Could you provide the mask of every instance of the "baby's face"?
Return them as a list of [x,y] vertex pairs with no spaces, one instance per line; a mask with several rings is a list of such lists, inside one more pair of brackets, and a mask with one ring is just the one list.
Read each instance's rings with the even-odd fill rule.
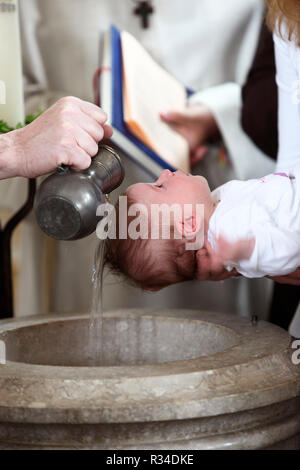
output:
[[129,195],[136,201],[147,205],[152,204],[166,204],[170,205],[175,204],[179,204],[183,206],[185,204],[192,204],[194,207],[197,204],[204,204],[210,200],[211,193],[207,182],[205,178],[201,176],[193,176],[180,171],[172,172],[168,170],[164,170],[158,179],[155,183],[142,183],[136,184],[128,188],[127,193]]
[[[193,176],[180,171],[172,172],[168,170],[164,170],[156,182],[151,184],[143,183],[136,184],[128,188],[126,192],[128,196],[133,199],[136,203],[143,204],[149,208],[152,204],[159,205],[165,204],[171,206],[175,204],[181,206],[184,210],[184,205],[192,205],[193,209],[199,204],[203,204],[207,208],[211,210],[212,201],[210,189],[205,178],[198,176]],[[160,272],[160,286],[151,284],[149,290],[160,290],[161,288],[171,284],[192,278],[195,262],[194,253],[190,250],[186,251],[184,242],[177,240],[177,243],[168,246],[160,250],[157,244],[161,242],[160,240],[148,240],[148,249],[153,256],[153,263]],[[169,249],[173,250],[170,257]]]

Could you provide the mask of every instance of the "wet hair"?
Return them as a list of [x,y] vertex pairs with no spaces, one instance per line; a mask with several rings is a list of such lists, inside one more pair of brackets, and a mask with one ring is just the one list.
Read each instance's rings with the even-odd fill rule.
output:
[[[194,278],[195,266],[195,259],[194,252],[188,251],[179,256],[178,249],[185,244],[184,240],[175,239],[173,227],[170,227],[171,239],[169,240],[159,239],[155,240],[151,239],[149,231],[149,238],[145,239],[139,238],[135,240],[129,237],[122,239],[119,236],[119,226],[118,224],[119,206],[117,202],[116,209],[116,221],[117,223],[115,239],[108,238],[106,241],[105,260],[105,265],[108,266],[112,273],[118,275],[123,275],[130,280],[132,284],[146,290],[150,290],[154,288],[163,288],[171,284],[182,282]],[[128,208],[137,202],[130,197],[126,193]],[[128,216],[128,224],[135,218]]]
[[[267,23],[271,30],[275,32],[285,39],[292,40],[296,40],[297,45],[300,46],[300,0],[267,0],[268,8]],[[283,37],[282,26],[285,25],[287,29],[288,37]]]

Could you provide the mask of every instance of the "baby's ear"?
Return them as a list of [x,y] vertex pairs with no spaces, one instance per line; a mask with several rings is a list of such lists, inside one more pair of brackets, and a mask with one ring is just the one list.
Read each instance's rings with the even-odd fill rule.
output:
[[179,234],[181,236],[186,239],[194,239],[198,234],[202,228],[202,224],[193,214],[192,216],[175,219],[175,226],[176,230]]

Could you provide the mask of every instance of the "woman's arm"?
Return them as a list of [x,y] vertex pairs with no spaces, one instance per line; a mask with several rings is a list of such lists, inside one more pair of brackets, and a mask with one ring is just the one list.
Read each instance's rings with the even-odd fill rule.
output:
[[241,275],[234,269],[230,271],[226,270],[223,263],[213,250],[209,242],[206,240],[203,248],[196,252],[196,268],[195,279],[203,281],[223,281],[228,279],[232,277],[237,277]]
[[[239,271],[249,277],[261,277],[265,276],[283,284],[300,285],[300,268],[291,274],[292,269],[300,265],[299,242],[299,234],[282,231],[270,226],[269,230],[258,232],[257,240],[252,239],[246,240],[241,240],[231,244],[221,237],[216,241],[219,251],[212,248],[208,241],[206,241],[204,247],[196,253],[197,270],[196,275],[196,279],[201,280],[211,280],[216,281],[223,280],[241,275],[235,269],[229,272],[225,269],[225,265],[235,264],[239,260]],[[291,273],[286,275],[273,277],[266,275],[272,272],[285,272]],[[253,259],[249,262],[251,255]]]
[[288,275],[284,276],[277,277],[273,277],[269,278],[279,283],[282,284],[287,284],[291,285],[300,286],[300,269],[299,267],[296,271]]

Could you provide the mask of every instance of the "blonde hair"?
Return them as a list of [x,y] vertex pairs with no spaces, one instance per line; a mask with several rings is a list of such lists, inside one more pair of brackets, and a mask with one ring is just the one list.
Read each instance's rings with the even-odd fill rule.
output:
[[268,26],[272,31],[276,31],[283,38],[282,28],[283,24],[286,26],[288,34],[287,38],[284,39],[292,40],[296,40],[297,45],[300,46],[300,0],[267,0],[268,7],[267,22]]

